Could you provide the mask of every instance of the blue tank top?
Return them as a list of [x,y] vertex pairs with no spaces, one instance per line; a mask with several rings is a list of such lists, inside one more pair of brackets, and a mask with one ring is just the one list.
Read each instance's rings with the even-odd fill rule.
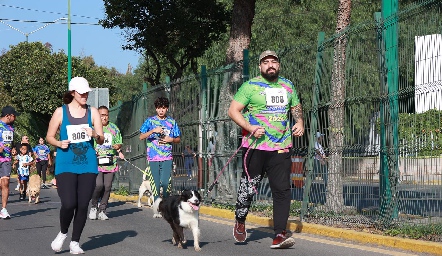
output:
[[[67,149],[57,148],[57,157],[55,169],[55,175],[67,172],[76,174],[93,173],[98,174],[98,164],[92,137],[89,141],[70,143]],[[68,140],[67,127],[69,125],[82,125],[86,124],[92,127],[91,111],[88,106],[87,108],[85,116],[81,118],[75,118],[71,116],[67,105],[62,106],[63,113],[62,122],[60,128],[60,140]]]

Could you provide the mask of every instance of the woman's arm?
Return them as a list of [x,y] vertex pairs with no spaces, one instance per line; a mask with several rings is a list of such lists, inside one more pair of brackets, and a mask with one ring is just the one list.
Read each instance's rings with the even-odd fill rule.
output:
[[98,111],[95,107],[91,107],[92,115],[92,121],[94,129],[92,131],[91,137],[95,138],[96,142],[101,145],[104,143],[104,138],[103,129],[99,112]]
[[58,107],[54,112],[50,121],[46,137],[46,141],[50,144],[56,147],[59,147],[64,149],[68,147],[70,142],[69,140],[65,140],[61,141],[57,140],[55,136],[61,124],[63,111],[61,107]]

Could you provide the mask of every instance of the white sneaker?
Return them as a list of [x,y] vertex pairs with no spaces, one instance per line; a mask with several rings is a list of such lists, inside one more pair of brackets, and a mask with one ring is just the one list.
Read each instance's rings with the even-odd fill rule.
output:
[[19,185],[18,183],[15,189],[17,192],[19,189],[20,183]]
[[98,214],[98,219],[101,220],[108,220],[109,219],[106,214],[102,211]]
[[57,236],[52,242],[51,244],[51,248],[56,252],[60,252],[62,248],[62,246],[67,236],[67,234],[62,234],[64,233],[59,232]]
[[3,208],[0,212],[0,218],[5,219],[9,219],[11,218],[7,210],[5,209],[7,208]]
[[98,213],[97,208],[93,207],[90,209],[89,215],[89,219],[94,220],[96,220],[98,216]]
[[84,254],[84,252],[79,245],[79,243],[74,241],[71,241],[69,246],[70,248],[70,253],[73,254]]

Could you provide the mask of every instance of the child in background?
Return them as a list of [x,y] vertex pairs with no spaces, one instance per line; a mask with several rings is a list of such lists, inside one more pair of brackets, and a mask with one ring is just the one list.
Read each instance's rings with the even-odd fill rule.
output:
[[18,178],[20,181],[20,189],[19,187],[20,195],[20,200],[25,200],[25,198],[27,187],[27,183],[29,179],[30,172],[29,171],[30,167],[33,163],[34,159],[28,154],[28,146],[24,143],[23,143],[20,148],[20,154],[16,156],[16,160],[14,161],[18,161],[19,165],[17,172],[18,174]]

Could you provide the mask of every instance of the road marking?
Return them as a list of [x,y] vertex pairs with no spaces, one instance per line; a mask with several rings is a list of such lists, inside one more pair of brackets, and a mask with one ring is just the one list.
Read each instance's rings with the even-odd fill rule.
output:
[[[359,244],[354,245],[346,243],[320,238],[312,237],[306,234],[293,233],[292,236],[298,239],[321,243],[350,248],[361,250],[395,256],[417,256],[417,254],[405,253],[394,251],[383,249],[367,246]],[[234,221],[230,220],[219,219],[203,216],[199,216],[199,219],[226,225],[234,226]],[[247,224],[247,228],[252,228],[266,233],[273,234],[273,230],[269,228],[264,228],[249,224]]]

